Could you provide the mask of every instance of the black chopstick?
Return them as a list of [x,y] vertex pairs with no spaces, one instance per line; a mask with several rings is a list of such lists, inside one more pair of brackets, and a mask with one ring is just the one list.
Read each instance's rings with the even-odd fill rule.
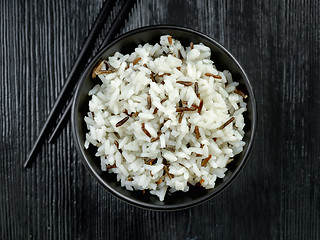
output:
[[56,138],[59,132],[63,127],[63,124],[67,122],[67,116],[70,112],[73,101],[73,98],[72,98],[63,113],[63,114],[59,120],[59,121],[56,126],[49,139],[48,140],[49,143],[53,143],[53,142]]
[[122,7],[113,23],[108,31],[108,33],[104,39],[102,43],[100,48],[102,48],[106,46],[114,39],[122,24],[125,20],[129,14],[130,11],[133,7],[136,0],[126,0],[125,4]]
[[[130,10],[133,6],[135,1],[131,0],[128,0],[123,6],[119,12],[117,17],[115,19],[101,45],[100,48],[101,49],[109,44],[114,38],[118,32],[118,31],[121,26],[121,25],[126,18],[126,16]],[[56,138],[59,132],[63,127],[63,126],[66,122],[69,111],[70,112],[73,100],[72,98],[69,103],[67,107],[65,109],[63,114],[59,120],[59,121],[53,131],[48,141],[49,143],[53,143],[53,142]]]
[[[106,0],[94,24],[78,57],[65,83],[63,88],[56,101],[36,141],[25,163],[24,162],[24,167],[30,167],[32,162],[35,160],[36,155],[40,150],[41,144],[45,139],[48,135],[50,131],[50,127],[54,124],[55,119],[60,112],[64,105],[63,103],[69,99],[69,95],[79,77],[80,73],[80,69],[84,66],[90,55],[93,44],[106,21],[109,15],[107,12],[112,8],[115,3],[115,0]],[[118,27],[128,14],[132,5],[134,4],[135,0],[126,0],[125,4],[122,9],[126,8],[124,9],[127,11],[121,11],[117,17],[115,22]],[[112,34],[115,34],[113,30]],[[107,36],[110,34],[108,32]],[[120,21],[120,23],[117,22]]]

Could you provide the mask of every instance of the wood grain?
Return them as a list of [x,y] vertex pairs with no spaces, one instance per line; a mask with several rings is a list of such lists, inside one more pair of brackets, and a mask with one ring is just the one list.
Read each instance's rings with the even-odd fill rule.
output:
[[[320,178],[320,126],[319,74],[320,64],[320,3],[316,0],[269,1],[183,0],[139,0],[125,26],[120,29],[121,33],[143,26],[155,24],[168,24],[181,25],[198,30],[218,40],[240,61],[250,78],[258,101],[259,117],[259,127],[254,149],[244,170],[232,185],[214,199],[191,209],[174,212],[155,212],[143,210],[126,204],[107,193],[85,170],[74,147],[70,125],[64,129],[54,145],[44,144],[35,164],[29,169],[23,169],[22,165],[53,104],[102,4],[102,0],[80,1],[59,0],[55,1],[41,1],[1,0],[0,5],[0,59],[1,63],[0,114],[0,239],[219,239],[320,239]],[[96,44],[97,50],[110,24],[109,20]],[[111,21],[120,6],[121,0],[110,16]]]

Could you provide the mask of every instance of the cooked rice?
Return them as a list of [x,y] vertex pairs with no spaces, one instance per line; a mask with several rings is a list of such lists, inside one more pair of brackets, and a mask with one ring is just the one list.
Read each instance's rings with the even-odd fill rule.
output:
[[84,118],[88,129],[86,136],[85,149],[91,144],[97,148],[96,156],[101,159],[101,170],[117,174],[117,179],[127,190],[150,190],[150,194],[157,195],[162,202],[168,189],[172,193],[177,190],[187,192],[189,188],[188,184],[194,185],[198,184],[207,189],[214,188],[216,179],[224,177],[227,170],[226,165],[238,154],[242,151],[245,144],[243,140],[245,126],[243,114],[246,110],[246,104],[243,100],[244,94],[239,94],[236,88],[239,84],[233,81],[230,71],[218,71],[210,58],[212,50],[201,43],[184,48],[178,40],[168,35],[160,37],[160,44],[152,45],[148,43],[138,46],[133,53],[124,55],[118,52],[106,60],[93,75],[99,77],[101,81],[93,80],[99,83],[88,92],[90,96],[88,116]]

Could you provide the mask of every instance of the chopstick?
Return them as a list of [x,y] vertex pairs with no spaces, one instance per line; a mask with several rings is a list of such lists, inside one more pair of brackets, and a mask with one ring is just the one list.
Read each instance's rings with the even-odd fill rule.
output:
[[[102,43],[100,47],[100,49],[104,48],[106,46],[113,40],[119,29],[122,23],[126,18],[126,16],[130,10],[133,6],[135,1],[131,0],[130,0],[125,3],[119,12],[117,16]],[[73,98],[72,98],[69,103],[67,107],[65,108],[64,112],[56,126],[53,131],[48,141],[49,143],[53,143],[59,133],[59,131],[63,128],[63,124],[67,122],[66,119],[71,110],[72,102],[73,102]]]
[[73,101],[74,98],[72,98],[67,106],[64,111],[63,114],[59,120],[59,121],[56,126],[48,141],[48,143],[53,143],[53,142],[56,138],[60,130],[63,128],[63,124],[66,123],[68,113],[70,113],[71,108]]
[[[110,43],[111,42],[118,31],[123,21],[125,20],[125,16],[132,7],[134,3],[134,1],[127,1],[120,11],[118,15],[119,17],[118,21],[115,20],[110,29],[107,36],[106,36],[101,45],[100,49],[104,47]],[[71,109],[73,99],[71,99],[63,114],[55,128],[51,136],[48,141],[49,143],[53,143],[53,139],[54,141],[59,132],[62,128],[64,123],[66,123],[66,118]]]
[[[108,16],[107,11],[111,9],[116,1],[112,0],[106,0],[102,7],[98,16],[75,63],[72,68],[64,85],[44,125],[40,132],[40,133],[24,164],[24,167],[30,167],[32,162],[35,160],[36,155],[40,150],[41,144],[45,139],[48,135],[50,131],[50,127],[54,124],[54,121],[57,117],[64,105],[63,103],[67,101],[69,97],[69,95],[78,79],[81,72],[81,69],[86,62],[90,55],[92,46]],[[113,23],[117,28],[112,26],[105,39],[103,43],[105,43],[108,38],[108,41],[114,37],[117,29],[125,19],[129,12],[135,1],[136,0],[126,0],[126,1]]]
[[122,24],[126,19],[129,14],[130,11],[133,7],[136,0],[124,0],[126,1],[124,5],[123,5],[116,18],[112,24],[111,27],[108,31],[108,33],[104,39],[101,45],[100,49],[108,45],[115,37],[118,31]]

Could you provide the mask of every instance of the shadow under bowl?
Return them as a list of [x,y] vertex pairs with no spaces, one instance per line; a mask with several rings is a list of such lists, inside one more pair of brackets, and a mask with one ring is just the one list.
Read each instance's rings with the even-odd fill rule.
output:
[[[132,204],[139,207],[155,210],[175,210],[182,209],[194,206],[212,198],[226,188],[235,178],[244,166],[251,150],[256,129],[257,115],[256,103],[253,91],[250,83],[243,69],[231,54],[221,45],[210,37],[196,31],[182,27],[161,25],[140,28],[124,34],[107,46],[102,48],[94,58],[88,65],[79,82],[74,99],[72,110],[72,126],[75,142],[84,164],[87,169],[100,184],[112,194],[128,203]],[[137,45],[147,43],[154,44],[160,40],[160,36],[167,34],[180,41],[184,46],[188,46],[192,42],[196,44],[201,42],[210,48],[212,52],[211,58],[215,62],[217,69],[221,71],[227,69],[232,73],[233,79],[241,84],[237,87],[248,95],[247,101],[247,110],[244,114],[245,122],[245,135],[243,140],[246,142],[243,152],[235,156],[234,161],[228,164],[228,170],[223,179],[217,179],[215,188],[208,190],[197,187],[191,187],[188,192],[184,192],[178,191],[174,193],[167,193],[163,202],[159,201],[158,197],[150,194],[147,192],[143,195],[141,191],[129,191],[122,187],[116,180],[116,175],[102,171],[100,165],[100,159],[95,156],[96,148],[90,145],[89,149],[84,149],[85,136],[87,132],[86,124],[84,118],[89,110],[88,104],[90,99],[88,92],[97,84],[97,80],[92,80],[91,73],[94,67],[100,60],[105,59],[117,52],[124,54],[133,52]]]

